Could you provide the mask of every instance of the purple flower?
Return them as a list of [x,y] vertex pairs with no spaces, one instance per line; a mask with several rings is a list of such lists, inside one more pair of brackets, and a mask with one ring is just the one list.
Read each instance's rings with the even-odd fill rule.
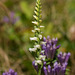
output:
[[44,74],[47,75],[55,75],[55,69],[53,68],[52,70],[50,65],[49,64],[48,67],[43,67],[44,71]]
[[64,62],[68,62],[69,58],[71,55],[70,53],[64,53],[64,55],[61,51],[59,55],[58,53],[57,59],[58,57],[58,61],[60,62],[60,64],[66,63]]
[[[33,61],[32,64],[36,71],[38,72],[39,68],[39,65],[35,65],[35,61]],[[41,70],[41,72],[44,72],[43,69],[44,66],[46,66],[46,62],[43,62],[43,66]]]
[[6,16],[3,18],[3,21],[7,23],[11,22],[9,23],[14,24],[19,20],[19,17],[15,17],[15,13],[13,12],[10,13],[10,18]]
[[42,49],[45,50],[45,54],[47,57],[48,58],[53,59],[55,55],[56,51],[56,50],[60,48],[60,45],[56,46],[58,39],[57,38],[55,39],[56,38],[50,39],[49,35],[46,40],[45,36],[43,39],[43,40],[46,44],[47,45],[43,44],[42,45]]
[[51,65],[45,66],[43,67],[44,73],[44,75],[65,75],[66,69],[67,62],[66,64],[65,62],[62,66],[60,63],[56,62],[54,63],[54,67],[49,66]]
[[35,61],[33,61],[32,64],[37,72],[38,72],[38,65],[35,65]]
[[[43,65],[41,69],[41,73],[43,73],[43,75],[65,75],[66,69],[68,63],[68,60],[71,54],[70,53],[64,53],[63,55],[61,51],[60,54],[56,55],[57,52],[57,49],[59,49],[60,48],[60,45],[57,46],[56,44],[57,44],[58,39],[57,38],[55,39],[54,37],[53,39],[50,39],[50,37],[48,36],[47,39],[45,37],[43,38],[43,44],[41,45],[42,46],[42,50],[41,50],[40,55],[42,55],[42,56],[46,56],[46,60],[42,60],[42,64]],[[36,65],[35,61],[33,61],[33,63],[32,63],[37,72],[38,73],[40,67],[39,66],[41,66],[41,65],[39,65],[38,64]],[[50,61],[50,60],[48,60],[49,57],[51,59],[54,59]],[[57,59],[55,59],[55,55]],[[54,61],[54,60],[56,60]],[[41,59],[40,60],[41,60]],[[56,61],[56,62],[55,61]],[[54,62],[55,62],[55,63]]]
[[14,72],[14,70],[10,69],[9,72],[6,72],[2,74],[4,75],[17,75],[17,72]]
[[64,63],[62,66],[60,63],[56,62],[54,63],[55,75],[65,75],[67,63]]

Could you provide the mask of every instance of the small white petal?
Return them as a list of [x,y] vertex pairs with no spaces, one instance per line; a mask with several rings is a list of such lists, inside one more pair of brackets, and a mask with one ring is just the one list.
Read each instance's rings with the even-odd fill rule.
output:
[[37,66],[37,63],[35,61],[35,66]]
[[40,29],[39,28],[35,28],[35,30],[40,31]]
[[41,53],[44,53],[46,51],[42,50]]
[[33,16],[37,21],[38,17],[37,16],[33,15]]
[[40,43],[45,45],[47,43],[42,41],[42,42]]
[[33,40],[37,41],[39,39],[36,37],[30,37],[30,40]]
[[39,35],[39,38],[42,39],[42,35]]
[[36,52],[37,48],[29,48],[29,51],[31,52],[33,52],[31,51]]
[[45,60],[46,56],[45,55],[41,55],[40,54],[39,59]]
[[37,11],[34,11],[35,14],[38,15]]
[[42,62],[41,60],[36,60],[35,62],[36,64],[34,65],[40,64],[41,66]]
[[38,48],[39,50],[40,46],[41,45],[34,45],[34,48]]
[[35,33],[35,30],[32,30],[33,33]]
[[40,28],[44,28],[44,26],[40,26]]
[[38,25],[38,22],[34,21],[32,21],[33,24]]
[[35,8],[38,12],[38,8],[36,7]]

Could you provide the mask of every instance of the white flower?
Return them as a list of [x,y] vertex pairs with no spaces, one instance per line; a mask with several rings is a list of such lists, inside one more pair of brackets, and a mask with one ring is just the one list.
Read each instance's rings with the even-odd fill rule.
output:
[[44,26],[40,26],[40,28],[44,28]]
[[30,40],[33,40],[37,41],[39,39],[36,37],[30,37]]
[[41,53],[44,53],[46,51],[42,50]]
[[37,21],[38,17],[37,16],[33,15],[33,16]]
[[43,42],[40,43],[46,45],[46,42],[41,41]]
[[42,39],[42,35],[38,35],[39,38]]
[[33,24],[38,25],[38,22],[34,21],[32,21]]
[[40,29],[39,28],[35,28],[35,30],[40,31]]
[[34,48],[40,48],[40,45],[34,45]]
[[37,48],[29,48],[29,51],[31,52],[33,52],[31,51],[36,52]]
[[36,7],[35,8],[38,12],[38,8]]
[[35,65],[40,64],[41,66],[42,62],[41,60],[40,60],[35,60]]
[[45,55],[41,55],[40,54],[39,59],[45,60],[46,56]]
[[35,62],[35,66],[39,63]]
[[35,14],[38,15],[37,11],[34,11]]
[[35,30],[32,30],[33,33],[35,33]]

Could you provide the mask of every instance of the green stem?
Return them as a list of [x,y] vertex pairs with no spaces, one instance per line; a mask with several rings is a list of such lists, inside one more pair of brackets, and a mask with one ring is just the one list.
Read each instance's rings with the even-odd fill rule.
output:
[[41,69],[39,69],[38,75],[41,75]]
[[43,66],[43,64],[42,64],[39,69],[38,74],[39,75],[41,75],[41,70]]

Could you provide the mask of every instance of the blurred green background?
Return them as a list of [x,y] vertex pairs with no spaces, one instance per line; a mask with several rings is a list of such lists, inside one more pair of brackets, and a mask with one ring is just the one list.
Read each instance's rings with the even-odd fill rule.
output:
[[[0,71],[2,72],[11,68],[18,72],[18,75],[36,75],[36,71],[34,69],[32,65],[32,60],[34,59],[29,51],[28,52],[29,47],[32,47],[32,43],[29,39],[29,37],[34,36],[32,32],[30,31],[32,30],[34,25],[30,22],[33,20],[34,9],[36,1],[37,0],[0,0]],[[71,75],[75,75],[75,0],[41,0],[42,6],[42,21],[43,19],[42,25],[46,26],[44,27],[46,28],[42,29],[43,33],[43,37],[44,36],[48,37],[46,36],[48,35],[52,37],[57,37],[59,39],[58,44],[61,44],[61,49],[60,47],[59,51],[67,52],[71,52],[71,56],[69,62],[69,66],[67,67],[71,69],[70,70]]]

